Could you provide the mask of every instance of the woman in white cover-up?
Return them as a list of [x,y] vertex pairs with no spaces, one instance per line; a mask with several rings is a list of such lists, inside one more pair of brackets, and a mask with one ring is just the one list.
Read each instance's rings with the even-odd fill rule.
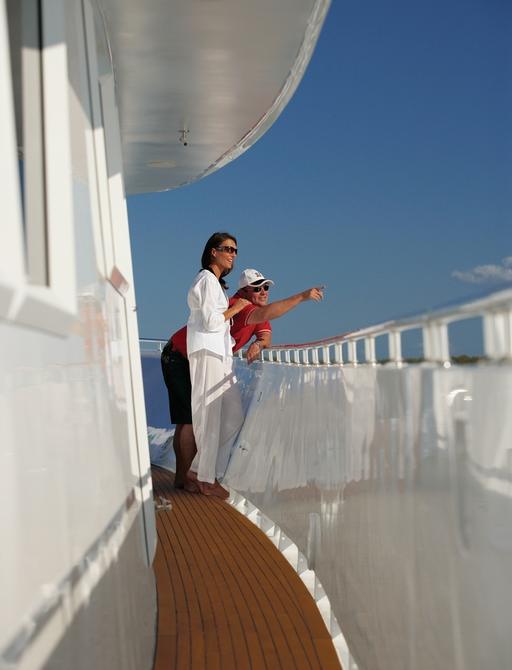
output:
[[228,498],[228,491],[219,484],[217,477],[223,474],[228,461],[230,448],[243,422],[243,417],[240,398],[233,370],[232,347],[233,343],[230,333],[230,319],[249,304],[248,300],[240,299],[229,309],[224,278],[232,270],[237,252],[237,242],[235,237],[228,233],[214,233],[207,242],[202,255],[201,263],[202,269],[195,278],[188,293],[188,302],[190,314],[187,324],[187,348],[190,367],[192,423],[197,447],[197,453],[187,475],[185,486],[187,490],[224,498]]

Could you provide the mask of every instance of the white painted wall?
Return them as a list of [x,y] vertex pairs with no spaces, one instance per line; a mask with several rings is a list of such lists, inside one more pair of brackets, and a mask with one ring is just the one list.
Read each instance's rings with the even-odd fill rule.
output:
[[[151,562],[155,544],[154,521],[138,355],[130,364],[131,349],[139,350],[122,177],[115,171],[116,145],[113,103],[102,110],[111,120],[108,130],[100,127],[92,109],[101,83],[93,59],[86,59],[84,15],[93,15],[89,0],[43,0],[47,42],[44,50],[47,107],[60,110],[56,121],[50,108],[46,118],[49,254],[51,266],[49,288],[30,285],[23,259],[23,243],[16,150],[13,141],[12,93],[4,77],[9,73],[5,5],[0,1],[0,84],[5,95],[0,96],[0,116],[10,133],[0,157],[2,184],[10,194],[1,235],[0,308],[0,462],[3,484],[0,490],[0,667],[26,668],[53,667],[141,669],[152,667],[156,605]],[[117,263],[122,267],[124,281],[114,271]],[[90,650],[103,648],[105,653],[92,656]]]

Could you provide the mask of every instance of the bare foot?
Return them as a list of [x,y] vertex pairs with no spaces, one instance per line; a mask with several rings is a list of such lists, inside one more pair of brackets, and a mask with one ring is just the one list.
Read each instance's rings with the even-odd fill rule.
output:
[[224,500],[229,499],[229,491],[220,485],[220,484],[216,479],[213,484],[208,482],[203,482],[196,480],[197,485],[201,493],[206,496],[218,497]]
[[186,491],[196,493],[201,493],[197,478],[197,474],[193,471],[189,470],[186,475],[183,487]]

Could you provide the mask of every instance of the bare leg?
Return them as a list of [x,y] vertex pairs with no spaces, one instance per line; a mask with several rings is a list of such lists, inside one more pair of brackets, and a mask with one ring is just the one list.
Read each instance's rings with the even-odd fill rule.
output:
[[176,473],[174,483],[175,488],[183,488],[183,474],[182,457],[180,441],[181,433],[183,428],[183,424],[176,424],[175,431],[173,439],[173,449],[175,454],[176,468]]
[[173,446],[176,457],[176,469],[175,486],[178,488],[183,488],[187,474],[196,453],[196,447],[192,424],[177,424],[173,442]]
[[196,444],[192,424],[183,424],[180,439],[180,444],[183,468],[183,474],[185,475],[188,471],[197,452]]

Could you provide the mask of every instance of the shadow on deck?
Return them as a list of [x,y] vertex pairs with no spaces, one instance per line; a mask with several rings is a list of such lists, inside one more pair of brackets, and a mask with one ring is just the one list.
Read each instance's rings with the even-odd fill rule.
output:
[[172,502],[172,509],[157,511],[158,546],[154,565],[158,594],[158,638],[154,670],[279,670],[298,669],[339,670],[340,666],[331,638],[312,598],[299,577],[269,539],[247,519],[222,500],[174,490],[172,473],[160,468],[153,468],[153,483],[155,496],[161,496]]

